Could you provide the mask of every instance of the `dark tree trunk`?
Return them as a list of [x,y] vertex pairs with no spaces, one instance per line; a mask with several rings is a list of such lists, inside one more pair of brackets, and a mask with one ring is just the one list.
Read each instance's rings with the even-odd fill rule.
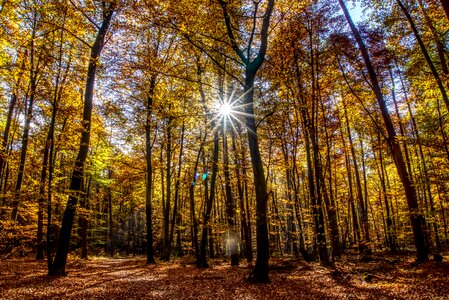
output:
[[349,208],[348,211],[350,211],[352,216],[353,241],[355,245],[361,241],[358,217],[356,212],[355,207],[353,192],[352,174],[349,161],[349,156],[346,150],[347,148],[343,132],[343,128],[340,128],[341,137],[344,151],[345,159],[345,164],[347,173],[348,181],[348,204]]
[[250,234],[250,225],[247,219],[247,207],[245,207],[244,182],[242,179],[242,175],[243,161],[245,158],[243,148],[240,154],[239,153],[236,146],[236,140],[234,132],[232,132],[232,150],[235,155],[235,174],[237,181],[237,185],[239,200],[240,215],[241,223],[241,227],[243,239],[242,248],[243,254],[244,252],[248,263],[252,263],[253,257],[252,252],[252,248]]
[[33,116],[33,110],[34,102],[36,94],[38,78],[38,68],[36,64],[35,53],[35,41],[37,26],[37,16],[34,12],[33,19],[33,25],[30,46],[30,84],[29,97],[28,104],[25,104],[25,122],[22,137],[22,142],[20,156],[19,166],[16,184],[14,192],[13,200],[12,205],[11,220],[16,221],[18,214],[18,208],[20,200],[23,181],[25,169],[25,165],[29,140],[29,133]]
[[239,259],[238,246],[239,242],[238,235],[236,229],[236,206],[232,191],[231,184],[229,168],[229,158],[227,140],[227,134],[226,136],[227,126],[226,122],[227,116],[223,120],[222,128],[223,142],[223,159],[224,171],[226,204],[226,214],[228,226],[228,231],[228,242],[230,250],[231,262],[231,266],[237,266],[239,263]]
[[6,120],[2,143],[0,150],[0,190],[1,192],[3,180],[2,180],[6,167],[6,158],[8,154],[8,142],[10,134],[11,125],[18,97],[19,91],[19,87],[21,83],[23,76],[26,61],[27,57],[27,51],[24,52],[22,59],[22,63],[19,72],[17,81],[13,91],[9,105],[7,118]]
[[[208,232],[210,229],[208,225],[211,217],[211,214],[216,192],[216,182],[218,170],[219,144],[219,135],[217,131],[214,134],[214,145],[212,163],[212,171],[210,183],[210,193],[205,204],[205,212],[203,218],[203,224],[201,241],[200,250],[200,267],[205,268],[209,267],[207,260],[206,249],[208,238]],[[207,184],[209,180],[206,178],[205,184]],[[213,253],[213,249],[210,254],[212,257]],[[214,127],[214,124],[211,125]]]
[[254,86],[254,79],[257,71],[247,70],[245,84],[245,100],[247,117],[246,118],[246,123],[248,135],[248,139],[254,179],[254,185],[256,193],[256,231],[257,257],[254,269],[252,271],[248,280],[252,282],[268,282],[269,280],[268,272],[269,250],[268,228],[267,215],[267,206],[268,198],[267,187],[259,148],[259,144],[253,106]]
[[440,1],[443,8],[445,12],[448,19],[449,21],[449,1],[447,0],[442,0]]
[[170,247],[170,218],[171,196],[171,174],[172,170],[171,166],[172,150],[172,122],[173,118],[169,115],[167,122],[167,132],[166,155],[166,170],[165,168],[166,176],[166,186],[165,203],[163,207],[163,251],[160,259],[165,261],[169,261],[171,255],[167,252]]
[[[108,185],[106,188],[106,193],[108,212],[108,241],[109,239],[108,247],[109,253],[111,257],[114,257],[115,251],[114,230],[114,225],[112,199],[112,194],[111,187]],[[108,179],[111,180],[112,178],[112,174],[113,174],[111,169],[109,169],[108,172]]]
[[197,156],[194,168],[192,174],[192,180],[189,188],[190,210],[191,221],[192,227],[191,226],[192,238],[192,242],[194,250],[194,253],[196,260],[197,267],[201,267],[201,258],[200,251],[198,243],[198,223],[195,210],[195,199],[194,190],[197,180],[197,173],[198,165],[201,154],[203,150],[200,146]]
[[88,259],[87,250],[88,244],[87,246],[88,223],[88,216],[87,211],[89,208],[89,203],[90,191],[92,180],[90,176],[87,180],[87,186],[88,187],[84,188],[84,184],[82,184],[82,190],[83,188],[82,196],[80,202],[80,206],[84,211],[79,217],[79,229],[81,241],[81,254],[80,258],[83,259]]
[[380,133],[378,133],[379,160],[380,164],[380,181],[382,189],[382,193],[386,212],[386,235],[387,243],[392,253],[395,253],[397,248],[396,243],[395,230],[394,232],[392,217],[391,218],[390,200],[389,202],[385,181],[385,170],[384,166],[382,150],[381,143]]
[[181,177],[182,161],[184,141],[185,128],[185,124],[183,122],[181,131],[180,150],[178,160],[178,167],[176,180],[175,184],[174,199],[174,203],[171,223],[169,239],[168,247],[166,250],[165,257],[169,258],[171,254],[171,250],[173,241],[175,225],[176,225],[176,220],[178,219],[179,189]]
[[[337,215],[337,211],[335,201],[333,190],[333,180],[331,164],[331,149],[332,141],[330,135],[329,137],[327,121],[324,125],[325,127],[326,148],[327,166],[328,177],[329,193],[329,199],[326,205],[326,209],[329,221],[330,231],[330,236],[332,248],[332,258],[333,260],[341,255],[340,235],[338,225]],[[322,113],[324,114],[324,106],[322,101],[321,104]],[[323,179],[323,186],[325,186],[324,177]]]
[[[447,109],[449,110],[449,99],[446,91],[444,87],[443,82],[440,77],[427,50],[422,40],[414,21],[411,16],[407,9],[404,5],[400,0],[396,0],[396,1],[406,17],[411,27],[417,41],[424,56],[433,76],[434,76]],[[447,0],[442,0],[443,5],[447,5]],[[444,6],[444,7],[446,11],[446,7]]]
[[363,241],[359,240],[359,248],[361,252],[365,254],[369,254],[370,250],[370,245],[369,224],[367,207],[365,205],[363,196],[361,183],[359,171],[352,135],[347,111],[346,104],[344,104],[344,113],[346,124],[349,142],[354,170],[355,177],[356,181],[357,197],[359,205],[360,217],[362,227],[363,235]]
[[55,258],[49,270],[49,275],[66,275],[65,270],[69,249],[71,234],[78,198],[82,196],[82,182],[84,175],[84,165],[88,154],[90,139],[90,135],[93,101],[95,77],[99,58],[104,45],[104,40],[112,19],[112,16],[117,5],[117,1],[112,1],[109,5],[105,5],[103,13],[103,20],[101,26],[98,31],[95,41],[92,47],[89,62],[84,99],[83,116],[83,129],[80,142],[78,155],[75,162],[71,178],[70,187],[70,195],[64,213],[59,236]]
[[[70,67],[66,68],[64,76],[61,79],[63,52],[64,30],[61,30],[58,62],[58,68],[56,76],[54,94],[53,98],[51,119],[44,148],[44,156],[43,158],[39,192],[38,209],[37,243],[36,259],[44,259],[44,253],[43,230],[44,225],[43,223],[46,196],[45,198],[45,189],[46,181],[49,176],[47,173],[49,168],[50,152],[51,145],[54,145],[54,134],[58,109],[58,104],[61,98],[62,93]],[[64,10],[63,29],[65,24],[65,12]]]
[[401,148],[397,139],[397,135],[390,117],[387,106],[385,102],[379,82],[367,50],[360,34],[353,22],[343,0],[339,0],[340,5],[347,21],[358,44],[370,78],[372,88],[375,94],[378,104],[380,108],[388,135],[388,143],[400,178],[405,191],[414,237],[418,261],[424,261],[428,260],[429,250],[429,246],[425,234],[425,220],[418,204],[416,190],[412,183],[412,181],[409,177],[403,157]]
[[[231,22],[231,18],[227,9],[227,2],[223,0],[219,0],[222,9],[228,36],[231,42],[232,48],[245,66],[244,99],[246,116],[245,121],[247,128],[247,132],[251,158],[256,199],[256,226],[257,248],[257,259],[254,267],[247,280],[250,282],[269,282],[268,270],[269,254],[269,245],[267,215],[267,205],[268,197],[267,188],[259,146],[256,122],[254,112],[254,83],[256,75],[264,60],[267,49],[270,18],[273,11],[274,4],[274,0],[269,0],[267,4],[265,13],[262,19],[262,26],[260,32],[260,48],[255,58],[251,61],[251,55],[252,39],[254,35],[254,30],[246,50],[246,56],[237,43]],[[257,9],[259,2],[253,2]],[[255,18],[253,23],[256,24]]]

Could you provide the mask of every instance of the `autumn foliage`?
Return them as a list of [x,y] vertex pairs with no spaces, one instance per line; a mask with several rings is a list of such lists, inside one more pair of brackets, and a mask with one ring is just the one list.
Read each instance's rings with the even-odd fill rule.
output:
[[[99,1],[13,0],[0,2],[0,266],[9,276],[2,283],[10,297],[120,297],[122,291],[105,289],[109,279],[136,291],[134,297],[149,295],[138,283],[154,282],[154,298],[186,298],[243,297],[296,298],[293,292],[308,287],[312,298],[322,298],[335,288],[335,296],[399,298],[406,292],[416,298],[429,294],[441,298],[440,281],[447,275],[445,261],[449,240],[449,86],[447,1],[423,0],[360,1],[208,0],[151,1],[105,0]],[[69,279],[46,277],[42,260],[46,260],[48,274],[54,276],[76,274]],[[140,259],[119,260],[130,255],[146,255],[146,268]],[[258,291],[248,283],[272,282]],[[87,289],[80,295],[71,287],[79,283]],[[414,284],[423,287],[416,294],[410,293]],[[288,264],[286,274],[275,266]],[[76,258],[103,257],[88,262]],[[38,289],[48,284],[41,296]],[[27,281],[34,286],[26,291]]]

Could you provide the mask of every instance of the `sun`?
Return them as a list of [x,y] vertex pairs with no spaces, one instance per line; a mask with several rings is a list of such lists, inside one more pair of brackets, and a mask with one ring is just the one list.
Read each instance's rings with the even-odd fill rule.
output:
[[233,112],[233,108],[229,102],[223,102],[219,108],[219,114],[224,117],[229,117]]
[[223,129],[226,133],[227,128],[229,128],[234,132],[238,132],[236,127],[245,126],[243,119],[249,115],[245,112],[245,108],[248,104],[244,104],[242,100],[247,93],[235,97],[235,89],[229,96],[223,97],[218,97],[214,104],[212,118],[208,121],[213,124],[213,131],[217,130],[219,127],[223,127]]

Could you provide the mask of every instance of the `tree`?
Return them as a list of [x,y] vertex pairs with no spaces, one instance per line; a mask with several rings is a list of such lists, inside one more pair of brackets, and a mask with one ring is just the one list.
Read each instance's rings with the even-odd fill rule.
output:
[[383,117],[384,122],[388,135],[387,141],[396,166],[397,171],[405,191],[410,215],[410,219],[412,226],[417,254],[417,261],[426,261],[428,258],[429,250],[425,235],[425,220],[423,215],[419,208],[417,197],[416,190],[408,173],[406,167],[403,157],[401,148],[397,139],[397,135],[389,114],[382,92],[377,76],[370,59],[368,51],[357,28],[354,24],[343,0],[338,0],[347,21],[356,40],[360,50],[368,72],[370,81]]
[[84,175],[84,165],[88,154],[90,138],[92,109],[93,103],[95,77],[101,53],[104,46],[104,42],[114,13],[117,6],[117,1],[102,1],[102,22],[98,29],[95,41],[90,50],[90,56],[84,96],[83,121],[83,131],[81,137],[78,155],[75,162],[70,184],[70,189],[71,193],[68,199],[61,226],[55,258],[49,270],[49,275],[66,275],[65,270],[69,248],[71,234],[77,202],[82,193],[82,183]]
[[256,225],[257,247],[257,258],[255,266],[250,275],[247,281],[254,282],[268,282],[269,278],[268,274],[269,246],[267,220],[267,205],[268,197],[267,188],[259,146],[257,131],[256,121],[254,113],[254,82],[258,71],[262,65],[268,46],[268,39],[270,20],[274,6],[274,0],[268,0],[266,6],[260,31],[260,46],[256,56],[252,59],[252,45],[257,23],[257,14],[259,6],[259,2],[254,2],[253,26],[246,48],[246,53],[241,49],[235,36],[231,18],[228,8],[228,3],[222,0],[218,0],[223,11],[223,15],[228,35],[232,48],[241,61],[245,69],[244,98],[246,117],[245,119],[247,128],[250,153],[252,164],[254,185],[256,192]]

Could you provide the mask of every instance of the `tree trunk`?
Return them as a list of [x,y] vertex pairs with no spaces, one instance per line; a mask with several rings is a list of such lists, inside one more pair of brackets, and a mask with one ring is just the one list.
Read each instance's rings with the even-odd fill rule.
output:
[[[256,264],[247,280],[250,282],[269,282],[268,270],[269,252],[269,245],[267,215],[267,205],[268,197],[267,188],[259,146],[256,122],[254,112],[254,83],[256,75],[262,64],[266,54],[268,43],[269,24],[274,5],[274,0],[269,0],[267,4],[265,12],[262,19],[262,24],[259,35],[260,37],[259,50],[255,58],[251,60],[251,45],[254,32],[251,36],[249,44],[246,49],[247,55],[241,50],[234,35],[233,25],[231,23],[231,18],[227,9],[227,2],[223,0],[218,0],[223,11],[223,15],[227,31],[233,50],[245,66],[244,97],[245,110],[246,114],[245,118],[253,172],[253,176],[256,198],[256,219],[257,253]],[[256,12],[259,2],[254,2]],[[256,13],[254,16],[254,24],[256,24]]]
[[226,214],[228,226],[228,246],[230,249],[231,262],[231,266],[239,266],[239,259],[238,246],[239,242],[238,235],[236,229],[236,207],[235,200],[233,196],[231,185],[229,167],[229,159],[226,130],[227,132],[227,117],[224,117],[222,126],[223,144],[223,160],[224,170],[226,205]]
[[194,189],[196,184],[197,178],[197,172],[199,160],[202,150],[203,152],[202,146],[198,152],[192,176],[192,180],[189,188],[190,210],[191,221],[192,227],[191,226],[192,236],[192,242],[194,249],[194,253],[196,260],[197,267],[201,267],[201,257],[199,248],[198,243],[198,223],[195,210]]
[[[332,142],[332,138],[333,137],[329,136],[327,123],[326,120],[324,124],[325,130],[326,148],[327,170],[328,173],[329,197],[324,196],[324,199],[329,198],[328,202],[326,205],[326,211],[328,216],[330,229],[330,234],[332,249],[332,258],[333,260],[341,255],[340,235],[338,226],[337,213],[334,195],[333,190],[333,180],[331,164],[331,154],[330,154]],[[323,101],[321,101],[321,109],[323,116],[325,112],[324,108]],[[325,187],[325,181],[323,176],[322,183]]]
[[29,133],[33,116],[33,110],[34,102],[36,94],[38,78],[38,72],[36,63],[35,58],[35,41],[37,26],[37,16],[34,12],[33,19],[33,23],[32,34],[30,44],[30,87],[28,104],[25,104],[25,122],[22,137],[22,141],[20,159],[16,185],[15,187],[12,205],[11,220],[17,221],[18,212],[18,208],[20,200],[23,181],[25,169],[25,164],[27,153],[28,146],[29,142]]
[[235,174],[237,181],[237,185],[239,200],[240,215],[241,223],[241,227],[243,239],[242,248],[243,254],[244,252],[248,263],[252,263],[253,258],[252,253],[252,245],[250,236],[250,232],[251,228],[247,218],[247,207],[245,207],[244,181],[242,181],[242,175],[243,161],[245,158],[243,148],[239,156],[236,144],[236,140],[234,132],[232,132],[232,150],[235,155]]
[[[406,17],[411,27],[417,41],[423,54],[430,69],[432,74],[436,81],[445,104],[447,109],[449,110],[449,99],[446,91],[443,85],[443,82],[440,77],[425,46],[418,31],[414,22],[410,14],[407,9],[404,5],[400,0],[396,0],[396,1]],[[446,4],[444,5],[448,5],[447,4],[445,0],[441,2]],[[446,7],[445,8],[446,11]]]
[[346,171],[347,171],[348,183],[348,204],[350,208],[348,211],[350,211],[352,216],[352,220],[353,238],[354,244],[357,244],[361,242],[360,230],[357,212],[356,212],[355,208],[352,178],[352,174],[349,161],[349,155],[346,150],[347,148],[346,143],[344,138],[343,129],[340,122],[340,130],[343,147],[344,151]]
[[257,257],[255,266],[248,280],[252,282],[269,282],[268,271],[269,248],[267,213],[267,207],[268,195],[264,172],[259,148],[259,144],[253,106],[254,88],[254,82],[256,71],[247,70],[244,90],[245,94],[246,114],[246,123],[248,135],[248,139],[254,179],[254,184],[256,195],[256,228],[257,250]]
[[181,131],[180,150],[178,160],[178,168],[176,180],[175,185],[174,199],[174,203],[171,223],[169,239],[168,247],[166,250],[165,256],[169,259],[170,258],[171,250],[172,242],[173,244],[174,231],[178,214],[179,193],[179,189],[181,177],[182,161],[184,141],[185,128],[185,124],[183,122]]
[[357,197],[359,205],[360,216],[364,240],[359,242],[359,248],[362,253],[366,254],[370,254],[370,245],[369,224],[367,207],[365,207],[359,171],[358,165],[356,157],[354,144],[353,142],[351,129],[350,127],[346,104],[344,104],[344,113],[346,124],[349,142],[354,170],[355,177],[356,181]]
[[[45,189],[46,181],[48,177],[47,172],[49,168],[49,156],[53,154],[49,152],[54,139],[54,134],[58,109],[58,104],[60,101],[62,93],[70,67],[68,65],[62,79],[61,77],[63,52],[64,30],[61,29],[58,63],[58,68],[55,81],[55,86],[52,107],[52,111],[50,123],[44,148],[44,154],[41,173],[38,206],[37,244],[36,259],[44,259],[43,227],[43,214],[45,207]],[[65,22],[66,11],[64,11],[63,24],[64,29]]]
[[402,151],[398,142],[396,133],[387,108],[378,79],[371,61],[367,50],[359,32],[353,22],[343,0],[338,0],[346,19],[358,44],[370,78],[372,88],[375,94],[378,104],[380,108],[388,135],[388,143],[400,178],[406,195],[414,237],[418,261],[424,261],[428,260],[429,250],[429,246],[425,236],[425,220],[423,215],[419,208],[417,199],[416,190],[412,183],[412,181],[409,177],[404,160],[402,155]]
[[449,21],[449,1],[447,0],[442,0],[440,1],[443,8],[445,12],[448,19]]
[[[214,134],[214,145],[212,163],[212,171],[210,183],[210,193],[205,204],[205,212],[203,218],[203,224],[201,241],[200,250],[200,267],[205,268],[209,267],[207,260],[206,249],[208,237],[209,226],[208,226],[211,216],[212,209],[216,193],[216,182],[218,170],[219,143],[219,136],[217,130]],[[206,178],[205,184],[207,184],[209,180]],[[214,127],[214,124],[211,125]]]
[[81,254],[80,259],[88,259],[87,252],[87,248],[88,220],[88,215],[89,203],[90,191],[92,182],[92,178],[89,176],[87,180],[87,187],[85,188],[83,182],[82,187],[83,191],[82,192],[82,196],[80,202],[80,206],[84,211],[79,217],[79,229],[81,241]]
[[84,166],[88,153],[89,148],[92,113],[94,90],[95,76],[100,55],[104,45],[104,40],[109,27],[115,9],[117,5],[117,1],[112,1],[109,5],[105,5],[103,13],[103,20],[101,26],[98,31],[95,41],[92,47],[89,62],[84,99],[83,116],[83,129],[80,142],[78,155],[75,162],[70,183],[70,193],[66,208],[64,213],[59,236],[55,258],[49,270],[49,275],[66,275],[65,269],[68,255],[71,235],[76,207],[79,197],[82,196],[82,182],[84,175]]
[[0,150],[0,192],[2,188],[2,180],[4,173],[6,165],[6,158],[8,154],[8,142],[10,134],[10,130],[13,117],[18,97],[19,91],[19,87],[21,83],[23,76],[27,55],[28,55],[26,50],[22,58],[22,62],[20,67],[17,81],[13,91],[9,105],[7,117],[4,130],[2,144]]
[[170,255],[166,253],[170,247],[170,230],[169,232],[170,224],[170,218],[171,196],[171,167],[172,145],[172,133],[171,135],[172,118],[173,117],[169,116],[167,122],[167,135],[166,158],[166,184],[165,189],[166,187],[165,202],[163,212],[163,251],[160,259],[166,261],[170,260]]

